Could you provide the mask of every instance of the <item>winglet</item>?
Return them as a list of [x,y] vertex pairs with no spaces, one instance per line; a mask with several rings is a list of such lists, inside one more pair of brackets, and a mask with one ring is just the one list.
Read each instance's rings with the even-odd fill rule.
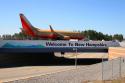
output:
[[51,32],[55,32],[54,31],[51,25],[49,25]]

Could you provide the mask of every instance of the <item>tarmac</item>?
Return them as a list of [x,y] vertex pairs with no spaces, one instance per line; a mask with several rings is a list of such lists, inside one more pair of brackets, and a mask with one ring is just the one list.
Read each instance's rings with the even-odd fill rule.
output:
[[68,69],[72,69],[75,67],[73,66],[29,66],[25,67],[20,67],[8,68],[4,68],[0,69],[0,80],[7,80],[5,81],[9,80],[13,80],[22,79],[23,78],[24,79],[25,78],[37,76],[49,74],[59,71],[63,71]]

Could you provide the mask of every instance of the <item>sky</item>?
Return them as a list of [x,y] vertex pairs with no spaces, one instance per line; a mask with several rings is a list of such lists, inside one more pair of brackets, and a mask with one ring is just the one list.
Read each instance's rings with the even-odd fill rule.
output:
[[7,34],[12,34],[20,32],[21,24],[19,16],[20,13],[23,13],[28,19],[32,24],[34,26],[41,29],[49,29],[49,26],[47,25],[52,25],[52,27],[56,30],[65,30],[72,31],[77,30],[82,31],[90,29],[105,33],[106,34],[112,35],[115,34],[123,34],[125,38],[125,0],[0,0],[0,35]]

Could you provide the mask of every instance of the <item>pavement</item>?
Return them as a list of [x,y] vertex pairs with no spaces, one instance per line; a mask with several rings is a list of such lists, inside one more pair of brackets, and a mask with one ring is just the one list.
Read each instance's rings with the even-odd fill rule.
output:
[[44,75],[53,73],[58,72],[64,71],[75,68],[74,66],[30,66],[32,67],[28,66],[30,67],[20,67],[8,68],[4,68],[0,69],[0,80],[3,80],[1,81],[6,80],[12,80],[21,79],[37,76]]

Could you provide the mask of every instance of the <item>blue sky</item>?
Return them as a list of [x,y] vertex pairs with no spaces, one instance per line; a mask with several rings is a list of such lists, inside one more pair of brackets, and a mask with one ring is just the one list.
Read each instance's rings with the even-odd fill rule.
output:
[[49,26],[47,25],[51,24],[52,25],[54,29],[59,30],[81,30],[86,30],[91,29],[102,32],[106,34],[112,34],[119,33],[124,34],[124,38],[125,36],[125,0],[0,0],[0,35],[5,34],[12,34],[16,32],[19,32],[20,30],[21,25],[19,17],[19,13],[23,13],[30,21],[33,25],[39,28],[44,29],[49,29]]

